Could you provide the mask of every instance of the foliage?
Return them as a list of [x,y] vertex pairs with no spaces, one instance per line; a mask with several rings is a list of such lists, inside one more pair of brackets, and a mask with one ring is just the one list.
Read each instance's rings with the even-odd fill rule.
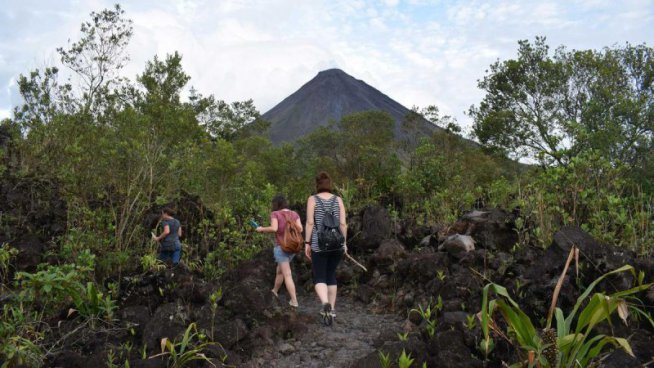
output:
[[594,151],[589,151],[571,159],[570,165],[554,167],[544,171],[539,171],[521,187],[514,203],[521,211],[519,223],[520,231],[525,227],[529,232],[521,234],[528,243],[530,238],[534,243],[544,246],[550,245],[553,234],[563,225],[573,224],[581,227],[603,242],[612,243],[633,249],[645,254],[652,251],[654,244],[654,229],[651,222],[654,198],[646,193],[627,176],[628,170],[624,165],[611,164]]
[[[628,305],[628,297],[649,288],[652,284],[642,284],[629,289],[608,295],[598,292],[589,297],[596,285],[609,276],[628,271],[636,278],[635,271],[632,266],[627,265],[603,275],[591,283],[579,297],[572,311],[565,317],[561,309],[556,308],[556,336],[549,339],[546,337],[550,330],[549,321],[542,334],[538,333],[530,319],[510,296],[504,287],[491,283],[484,287],[481,314],[481,326],[485,337],[481,344],[481,351],[488,355],[493,348],[494,343],[491,337],[491,331],[515,343],[518,348],[525,352],[535,354],[535,361],[545,367],[567,367],[586,366],[601,353],[607,343],[623,349],[633,356],[629,343],[624,338],[592,333],[593,329],[601,322],[608,321],[616,311],[620,311],[622,317]],[[512,333],[503,334],[493,318],[494,311],[499,311]],[[489,295],[492,290],[499,298],[489,301]]]
[[0,247],[0,282],[3,288],[6,282],[7,284],[9,280],[9,275],[11,264],[11,260],[18,254],[18,250],[11,247],[8,243],[3,243]]
[[215,291],[209,296],[211,312],[212,313],[211,326],[210,336],[212,341],[215,341],[215,333],[214,329],[215,323],[215,317],[217,313],[218,307],[218,303],[222,298],[222,290],[220,287],[219,289]]
[[4,358],[3,368],[15,366],[23,364],[30,366],[38,366],[42,365],[44,353],[40,343],[43,338],[43,334],[40,330],[40,319],[37,312],[29,310],[28,307],[22,304],[15,305],[5,304],[2,309],[2,317],[0,320],[0,356]]
[[166,268],[166,264],[158,259],[157,257],[152,254],[146,254],[141,257],[141,266],[144,271],[160,271]]
[[380,350],[378,354],[380,365],[383,368],[390,368],[391,366],[391,360],[390,355],[389,353],[385,353],[381,351]]
[[517,58],[494,63],[485,77],[479,83],[479,87],[487,93],[479,106],[470,108],[470,114],[474,119],[474,133],[481,143],[519,157],[530,157],[544,164],[568,164],[572,158],[589,149],[597,151],[611,162],[625,162],[642,168],[648,158],[644,153],[652,151],[652,137],[651,108],[653,101],[654,49],[645,45],[614,47],[601,50],[567,50],[560,46],[552,56],[544,38],[538,36],[533,44],[525,40],[519,42]]
[[96,285],[92,282],[87,282],[86,288],[75,294],[73,294],[73,302],[81,315],[87,318],[98,317],[110,321],[114,319],[114,311],[118,308],[116,302],[112,300],[110,295],[104,295],[102,292],[98,291]]
[[398,367],[401,368],[409,368],[413,364],[414,360],[411,356],[411,354],[406,354],[404,348],[401,354],[398,359]]
[[410,313],[418,313],[421,317],[425,325],[427,336],[431,339],[434,335],[436,331],[436,325],[437,321],[436,318],[436,314],[442,310],[443,306],[442,298],[439,295],[438,299],[438,303],[433,306],[429,303],[424,309],[420,304],[417,309],[415,308],[411,309]]
[[161,339],[161,345],[162,353],[150,357],[150,359],[168,355],[168,367],[173,368],[178,368],[187,367],[192,361],[204,361],[214,366],[210,359],[202,351],[215,343],[198,341],[199,335],[195,323],[191,323],[186,329],[182,338],[180,341],[171,341],[167,338]]
[[497,189],[496,182],[506,182],[503,175],[511,176],[510,171],[500,160],[485,154],[473,147],[462,144],[460,138],[446,133],[437,133],[429,139],[422,139],[410,156],[408,166],[396,181],[394,191],[402,198],[404,215],[421,219],[426,223],[439,222],[450,223],[455,221],[464,211],[471,208],[482,198],[487,197],[489,205],[502,203],[508,193],[496,193]]

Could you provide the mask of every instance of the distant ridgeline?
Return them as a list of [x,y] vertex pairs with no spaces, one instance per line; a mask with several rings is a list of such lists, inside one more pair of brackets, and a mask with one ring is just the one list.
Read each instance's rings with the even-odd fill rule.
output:
[[[394,134],[396,139],[401,140],[405,138],[408,133],[402,127],[402,122],[411,111],[402,105],[368,84],[351,76],[339,69],[330,69],[321,72],[315,77],[263,115],[263,119],[271,122],[269,135],[273,143],[291,142],[309,134],[319,126],[327,126],[330,121],[340,121],[342,117],[354,113],[373,110],[386,112],[394,118],[395,122]],[[419,118],[414,129],[426,136],[443,129],[436,126],[425,119]]]

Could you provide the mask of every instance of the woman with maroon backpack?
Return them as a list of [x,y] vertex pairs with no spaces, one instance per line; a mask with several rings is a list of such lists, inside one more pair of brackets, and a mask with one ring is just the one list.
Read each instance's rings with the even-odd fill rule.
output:
[[[296,254],[297,250],[292,251],[293,246],[287,245],[289,242],[289,233],[296,234],[299,230],[300,238],[299,243],[302,243],[301,235],[302,231],[302,224],[299,215],[295,212],[288,209],[288,203],[283,195],[279,194],[273,198],[272,202],[271,225],[267,227],[258,226],[255,231],[263,233],[275,233],[275,243],[273,251],[274,257],[277,264],[274,286],[271,291],[276,298],[283,282],[290,297],[289,305],[297,308],[298,304],[295,287],[291,271],[290,263]],[[290,222],[287,226],[287,222]]]

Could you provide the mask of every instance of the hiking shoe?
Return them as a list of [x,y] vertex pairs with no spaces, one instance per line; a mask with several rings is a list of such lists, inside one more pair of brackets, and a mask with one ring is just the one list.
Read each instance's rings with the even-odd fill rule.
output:
[[289,306],[290,306],[294,308],[298,308],[299,307],[299,303],[297,302],[294,303],[292,300],[289,300],[289,304],[288,302]]
[[329,303],[325,303],[324,305],[323,303],[322,309],[320,313],[322,319],[321,321],[323,325],[327,326],[331,326],[333,322],[332,309],[330,304]]

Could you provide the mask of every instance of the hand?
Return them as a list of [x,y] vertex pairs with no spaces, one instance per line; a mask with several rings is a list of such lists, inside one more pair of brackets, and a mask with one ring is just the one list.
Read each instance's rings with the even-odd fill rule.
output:
[[305,244],[305,255],[310,262],[311,260],[311,249],[310,244]]
[[260,233],[263,232],[263,227],[259,226],[255,229],[255,231]]
[[347,254],[348,252],[348,248],[346,244],[344,244],[344,253]]
[[158,241],[157,237],[153,232],[151,234],[153,242],[154,241]]

